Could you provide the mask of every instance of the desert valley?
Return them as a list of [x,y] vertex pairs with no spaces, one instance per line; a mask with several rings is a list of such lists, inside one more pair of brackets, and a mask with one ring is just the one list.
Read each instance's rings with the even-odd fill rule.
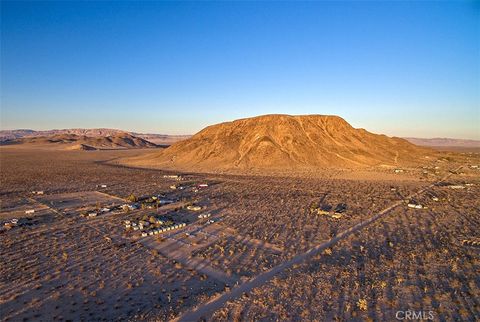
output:
[[470,146],[451,149],[452,141],[431,143],[444,147],[435,149],[353,127],[341,117],[320,115],[279,115],[260,116],[212,125],[191,136],[144,135],[132,132],[79,130],[5,133],[0,148],[0,241],[0,312],[2,321],[106,320],[187,321],[288,321],[292,320],[325,321],[391,321],[410,313],[428,320],[451,321],[474,321],[480,318],[480,153]]
[[0,322],[33,321],[224,322],[480,321],[480,1],[89,1],[1,0],[0,13]]

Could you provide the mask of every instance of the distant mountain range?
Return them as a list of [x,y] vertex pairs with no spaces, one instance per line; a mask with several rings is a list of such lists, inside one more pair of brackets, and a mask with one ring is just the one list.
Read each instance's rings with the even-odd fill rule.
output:
[[155,148],[159,146],[139,137],[133,136],[128,133],[119,133],[111,136],[88,136],[72,134],[57,134],[46,136],[30,136],[7,140],[0,143],[3,145],[18,145],[27,147],[44,148],[63,150],[98,150],[121,149],[150,148]]
[[438,147],[461,147],[480,148],[480,140],[457,139],[447,138],[418,138],[406,137],[404,138],[414,144],[421,146]]
[[13,140],[24,138],[45,137],[49,137],[59,135],[74,135],[84,137],[117,137],[125,134],[126,133],[132,136],[146,140],[157,145],[170,145],[176,142],[191,137],[188,135],[176,135],[154,134],[146,134],[113,129],[102,128],[92,129],[82,129],[79,128],[75,129],[60,129],[37,131],[28,129],[8,130],[0,131],[0,143],[13,143]]

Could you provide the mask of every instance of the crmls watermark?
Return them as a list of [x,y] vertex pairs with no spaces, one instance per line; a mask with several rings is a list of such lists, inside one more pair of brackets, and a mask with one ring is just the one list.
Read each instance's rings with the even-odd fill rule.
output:
[[434,311],[422,311],[424,310],[418,311],[411,310],[407,310],[405,311],[397,311],[395,315],[396,319],[399,320],[434,320]]

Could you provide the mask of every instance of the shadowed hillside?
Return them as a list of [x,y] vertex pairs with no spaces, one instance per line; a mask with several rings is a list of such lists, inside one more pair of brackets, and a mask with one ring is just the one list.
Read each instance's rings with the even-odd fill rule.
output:
[[82,135],[70,134],[60,134],[49,136],[27,137],[11,140],[3,143],[7,145],[24,145],[34,147],[42,147],[58,149],[73,150],[89,150],[112,149],[143,148],[147,148],[156,147],[156,145],[146,140],[131,135],[127,133],[118,133],[112,136],[98,136],[94,137]]
[[71,134],[79,136],[96,137],[114,137],[127,133],[135,137],[143,139],[158,145],[170,145],[176,142],[189,138],[191,135],[178,135],[156,134],[149,133],[149,134],[125,131],[116,129],[100,128],[87,129],[77,128],[72,129],[61,129],[37,131],[27,129],[5,130],[0,131],[0,143],[8,143],[15,139],[39,137],[48,137],[62,135],[69,135]]

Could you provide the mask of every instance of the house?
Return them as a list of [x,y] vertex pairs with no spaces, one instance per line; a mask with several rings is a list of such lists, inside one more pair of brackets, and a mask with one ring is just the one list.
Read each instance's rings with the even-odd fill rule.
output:
[[327,204],[323,204],[319,206],[312,204],[310,207],[310,211],[311,213],[315,213],[318,215],[329,215],[331,210],[332,210],[332,206],[331,206]]
[[31,210],[27,210],[26,209],[25,214],[32,214],[36,211],[33,209],[29,209]]
[[472,246],[480,246],[480,241],[472,240],[463,240],[462,243],[463,245]]
[[138,222],[140,223],[138,224],[142,224],[144,226],[148,226],[151,224],[147,221],[142,220]]
[[423,207],[422,205],[417,203],[417,202],[412,200],[412,201],[409,202],[407,206],[410,208],[417,209],[422,209]]
[[432,200],[435,201],[439,201],[439,198],[437,197],[432,197]]
[[107,188],[107,185],[105,184],[100,185],[101,188]]
[[126,211],[127,210],[134,210],[138,208],[136,205],[127,204],[123,204],[121,207],[122,209]]
[[333,210],[331,205],[322,205],[321,207],[317,208],[316,207],[314,211],[312,211],[317,213],[317,215],[324,215],[334,219],[338,219],[342,217],[348,206],[344,203],[339,203]]
[[97,213],[95,212],[90,212],[92,213],[88,213],[88,217],[92,218],[97,216]]
[[465,186],[461,185],[449,185],[449,188],[454,189],[465,189]]
[[146,237],[148,234],[146,232],[142,232],[141,236],[144,237]]

